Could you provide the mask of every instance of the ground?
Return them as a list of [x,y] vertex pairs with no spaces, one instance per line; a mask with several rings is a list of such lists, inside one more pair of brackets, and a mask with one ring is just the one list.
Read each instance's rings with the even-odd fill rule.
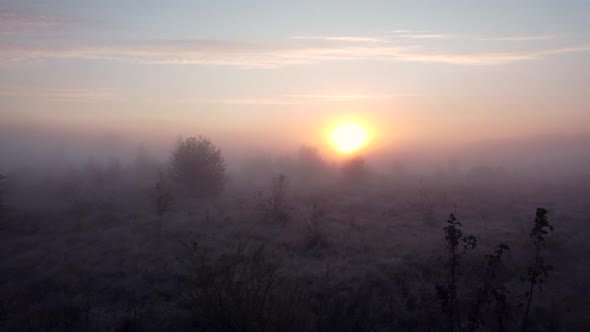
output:
[[[556,228],[546,245],[545,260],[556,267],[535,299],[534,316],[544,318],[534,325],[538,330],[581,330],[590,323],[589,265],[585,263],[585,253],[590,252],[590,234],[586,231],[590,192],[583,182],[538,183],[526,181],[471,181],[467,178],[437,178],[431,177],[380,178],[362,185],[348,186],[337,182],[315,186],[292,184],[287,191],[290,221],[284,224],[262,221],[258,194],[267,195],[271,188],[263,186],[256,188],[230,182],[221,197],[205,201],[191,199],[177,194],[171,209],[163,218],[161,231],[149,202],[149,184],[125,181],[99,184],[78,183],[68,186],[44,183],[42,188],[13,186],[0,233],[0,291],[2,302],[1,326],[7,331],[83,330],[88,331],[127,331],[198,330],[194,322],[199,319],[187,302],[187,272],[182,260],[188,256],[186,245],[196,243],[213,257],[232,252],[243,242],[253,249],[263,244],[268,257],[280,264],[280,276],[296,283],[309,293],[356,289],[369,298],[370,289],[382,289],[379,300],[394,304],[390,326],[380,325],[381,330],[422,330],[420,323],[428,324],[423,316],[440,310],[434,290],[436,284],[445,282],[446,253],[443,230],[449,213],[454,212],[463,226],[463,232],[477,236],[479,246],[465,257],[462,280],[465,294],[476,288],[486,255],[501,241],[512,248],[504,259],[508,272],[505,282],[510,286],[515,307],[524,288],[520,281],[535,254],[529,236],[536,207],[546,207]],[[308,225],[313,202],[325,212],[318,224],[324,242],[319,246],[310,244]],[[330,330],[315,319],[310,319],[309,330]],[[371,307],[370,299],[359,302]]]

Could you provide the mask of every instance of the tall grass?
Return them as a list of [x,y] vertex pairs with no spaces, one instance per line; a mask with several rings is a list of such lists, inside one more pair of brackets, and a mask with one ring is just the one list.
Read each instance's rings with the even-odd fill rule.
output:
[[182,262],[188,273],[189,288],[185,295],[196,320],[196,324],[205,331],[239,331],[243,332],[288,331],[300,331],[305,321],[298,316],[298,309],[302,306],[300,293],[296,286],[286,282],[279,269],[280,265],[266,253],[264,246],[259,246],[250,250],[245,242],[240,244],[233,252],[216,257],[195,243],[184,245],[189,254]]

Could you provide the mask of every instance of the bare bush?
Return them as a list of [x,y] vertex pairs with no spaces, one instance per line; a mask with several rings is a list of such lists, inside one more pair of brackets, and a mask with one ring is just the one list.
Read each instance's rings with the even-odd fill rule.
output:
[[202,137],[190,137],[185,140],[179,142],[171,158],[171,168],[172,174],[175,180],[186,189],[191,196],[199,198],[210,198],[218,196],[224,190],[225,178],[225,162],[220,151],[209,139]]
[[327,246],[328,242],[327,237],[323,229],[323,219],[325,216],[325,211],[320,208],[318,204],[314,202],[311,205],[309,209],[309,214],[306,226],[306,243],[307,247],[312,249],[319,248],[323,248]]
[[287,190],[289,182],[288,178],[285,174],[281,174],[273,178],[271,192],[269,198],[264,198],[260,193],[259,198],[259,209],[261,212],[263,221],[284,224],[290,221],[291,217],[289,213],[289,208],[287,196]]

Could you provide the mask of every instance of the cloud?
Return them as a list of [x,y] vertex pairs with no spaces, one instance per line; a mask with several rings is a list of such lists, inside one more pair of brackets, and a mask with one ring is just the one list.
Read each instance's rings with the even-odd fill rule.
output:
[[385,100],[399,97],[410,96],[418,96],[422,94],[414,93],[393,93],[373,94],[351,93],[334,93],[330,94],[289,94],[276,97],[252,98],[223,98],[213,99],[191,98],[178,98],[173,102],[191,104],[218,104],[241,105],[291,105],[310,104],[320,102],[347,102],[377,100]]
[[347,43],[341,44],[328,43],[324,44],[299,45],[225,40],[181,40],[143,41],[95,46],[47,47],[35,45],[14,45],[6,44],[0,45],[0,60],[7,62],[33,61],[52,59],[65,59],[113,61],[143,64],[192,65],[207,65],[232,66],[246,68],[276,68],[291,65],[310,64],[331,61],[361,60],[366,61],[400,62],[423,62],[460,65],[496,65],[536,59],[552,55],[590,51],[590,45],[579,45],[564,47],[552,47],[518,50],[511,49],[502,51],[448,51],[417,44],[413,45],[402,45],[360,42],[347,39]]
[[458,38],[458,36],[457,35],[445,34],[433,34],[429,33],[431,34],[402,34],[397,37],[416,39],[451,39]]
[[397,30],[393,30],[389,31],[390,33],[397,34],[403,34],[412,32],[412,30],[404,29],[395,29]]
[[561,54],[583,52],[590,52],[590,46],[581,46],[577,47],[570,47],[546,49],[531,51],[498,52],[494,53],[476,53],[454,54],[450,53],[428,54],[423,54],[417,53],[405,55],[402,61],[437,63],[464,65],[493,65],[508,64],[520,61],[532,60],[539,59],[546,56]]
[[211,99],[189,98],[181,98],[174,100],[174,102],[186,104],[217,104],[240,105],[283,105],[302,104],[303,102],[295,100],[276,98],[229,98]]
[[[350,93],[339,92],[335,93],[313,94],[290,94],[268,97],[246,98],[195,98],[191,97],[168,100],[163,100],[166,102],[172,102],[182,104],[215,104],[238,105],[290,105],[307,104],[325,101],[336,102],[371,101],[385,100],[402,97],[415,96],[420,96],[421,94],[411,92],[370,94],[360,93]],[[0,96],[7,97],[16,97],[39,98],[63,101],[88,101],[109,100],[115,98],[116,94],[109,90],[77,88],[57,88],[31,87],[4,85],[0,85]]]
[[549,40],[556,39],[556,36],[552,35],[535,35],[531,36],[516,36],[494,37],[474,37],[472,38],[478,40],[497,41],[532,41]]
[[110,99],[114,97],[113,93],[109,91],[94,89],[70,88],[41,88],[17,86],[0,86],[0,96],[11,97],[27,97],[42,98],[65,101],[70,100],[87,100],[89,101],[104,100]]
[[442,33],[436,33],[425,31],[414,30],[404,29],[399,29],[395,30],[391,30],[386,33],[396,39],[454,39],[459,37],[459,35]]
[[69,22],[65,18],[29,12],[17,11],[0,11],[0,34],[13,34],[31,31],[41,30],[58,26]]
[[290,98],[305,99],[337,101],[351,101],[374,100],[381,100],[390,99],[398,97],[413,96],[417,96],[422,95],[417,93],[404,93],[386,94],[388,93],[380,94],[369,94],[347,93],[339,93],[337,94],[304,94],[286,95]]
[[324,41],[352,42],[355,43],[385,43],[390,41],[388,39],[377,37],[349,36],[292,36],[291,39],[315,40]]
[[419,39],[458,39],[469,40],[492,41],[535,41],[552,40],[558,37],[554,35],[539,35],[517,36],[476,36],[472,35],[450,34],[444,34],[421,31],[403,30],[393,30],[388,33],[396,38]]
[[185,40],[181,41],[170,41],[131,43],[123,45],[114,45],[85,47],[60,48],[0,45],[0,55],[7,61],[20,61],[46,59],[70,59],[118,61],[145,64],[178,64],[223,65],[257,68],[274,68],[286,65],[316,63],[321,61],[367,59],[379,57],[386,57],[401,52],[409,47],[391,47],[354,46],[328,47],[309,46],[297,47],[271,46],[267,44],[236,41]]

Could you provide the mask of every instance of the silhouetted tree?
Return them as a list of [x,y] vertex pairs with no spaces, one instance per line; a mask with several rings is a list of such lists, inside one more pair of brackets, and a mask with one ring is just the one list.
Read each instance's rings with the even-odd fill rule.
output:
[[360,184],[366,181],[368,176],[368,172],[365,161],[362,157],[355,157],[345,162],[342,168],[342,173],[344,180],[346,183],[355,185]]
[[171,158],[172,174],[175,180],[183,186],[193,197],[206,198],[214,197],[220,194],[224,190],[225,176],[225,163],[220,150],[209,139],[202,137],[190,137],[185,140],[179,142]]

